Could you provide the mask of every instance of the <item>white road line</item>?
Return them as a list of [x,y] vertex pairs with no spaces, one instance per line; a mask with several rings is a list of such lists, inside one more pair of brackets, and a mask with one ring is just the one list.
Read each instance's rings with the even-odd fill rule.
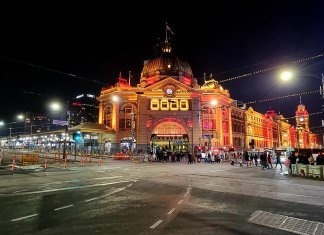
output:
[[17,191],[12,192],[14,193],[18,193],[28,191],[26,190],[21,190]]
[[68,206],[61,207],[54,209],[56,211],[64,209],[75,206],[72,204],[70,205],[66,205]]
[[102,196],[89,199],[85,200],[85,202],[88,202],[102,198],[110,195],[121,191],[127,188],[125,187],[121,188],[118,188],[115,190],[111,192],[109,192],[109,193]]
[[180,200],[178,203],[178,205],[182,204],[183,200]]
[[85,202],[88,202],[99,199],[96,197],[94,198],[93,198],[85,200]]
[[174,212],[176,208],[174,208],[170,210],[167,214],[170,215]]
[[122,183],[133,182],[131,181],[119,181],[117,182],[113,182],[97,184],[88,185],[80,186],[75,186],[62,188],[54,189],[42,190],[38,191],[28,192],[17,193],[16,195],[24,195],[37,194],[51,192],[61,191],[68,190],[80,189],[94,187],[104,186],[116,184]]
[[34,214],[30,215],[18,218],[10,220],[14,222],[15,221],[17,221],[29,218],[34,217],[39,215],[37,214]]
[[99,180],[106,179],[119,178],[123,176],[113,176],[109,177],[96,178],[90,179],[93,180]]
[[163,222],[163,220],[159,220],[149,228],[153,229],[157,227],[157,226]]

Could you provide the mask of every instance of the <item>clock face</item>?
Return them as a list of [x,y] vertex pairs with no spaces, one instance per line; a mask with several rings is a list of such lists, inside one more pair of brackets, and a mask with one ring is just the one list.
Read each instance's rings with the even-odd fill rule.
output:
[[169,95],[173,94],[173,89],[172,88],[168,88],[167,90],[166,88],[166,93]]

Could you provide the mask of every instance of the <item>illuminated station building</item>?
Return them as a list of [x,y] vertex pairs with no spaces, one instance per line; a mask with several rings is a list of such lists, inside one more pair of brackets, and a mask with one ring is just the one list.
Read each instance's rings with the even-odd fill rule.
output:
[[112,152],[130,151],[143,152],[164,150],[177,152],[216,151],[238,151],[250,149],[261,150],[269,148],[299,147],[304,148],[316,147],[316,139],[314,134],[310,133],[308,125],[308,114],[304,105],[300,104],[296,113],[297,127],[292,126],[280,115],[271,110],[265,114],[258,113],[251,108],[238,107],[237,101],[230,97],[230,93],[211,77],[205,80],[203,85],[198,84],[189,64],[175,55],[167,39],[160,56],[145,62],[136,88],[130,85],[130,80],[120,75],[116,84],[110,87],[103,87],[98,98],[99,104],[99,124],[105,124],[108,129],[115,130],[110,140]]

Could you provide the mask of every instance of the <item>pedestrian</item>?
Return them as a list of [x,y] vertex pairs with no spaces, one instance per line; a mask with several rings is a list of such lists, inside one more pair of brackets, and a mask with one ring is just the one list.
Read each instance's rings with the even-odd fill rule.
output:
[[270,168],[273,169],[272,162],[272,157],[271,153],[268,153],[267,158],[267,163],[270,170]]
[[257,154],[254,154],[254,159],[255,165],[257,168],[258,164],[258,158]]
[[244,159],[246,163],[247,167],[249,167],[249,162],[250,158],[248,153],[246,150],[244,153]]
[[239,157],[239,161],[240,167],[243,167],[243,159],[241,154]]
[[276,164],[275,166],[276,168],[279,163],[282,170],[281,155],[281,154],[282,153],[278,152],[276,154]]

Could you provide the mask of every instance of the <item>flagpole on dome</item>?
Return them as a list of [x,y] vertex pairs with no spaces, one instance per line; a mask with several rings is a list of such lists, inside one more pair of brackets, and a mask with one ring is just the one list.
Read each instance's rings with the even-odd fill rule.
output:
[[128,82],[130,87],[131,83],[131,79],[132,75],[131,77],[131,71],[129,71],[129,78],[128,79],[129,81]]
[[168,45],[168,25],[166,21],[165,36],[166,34],[165,39],[165,44]]

